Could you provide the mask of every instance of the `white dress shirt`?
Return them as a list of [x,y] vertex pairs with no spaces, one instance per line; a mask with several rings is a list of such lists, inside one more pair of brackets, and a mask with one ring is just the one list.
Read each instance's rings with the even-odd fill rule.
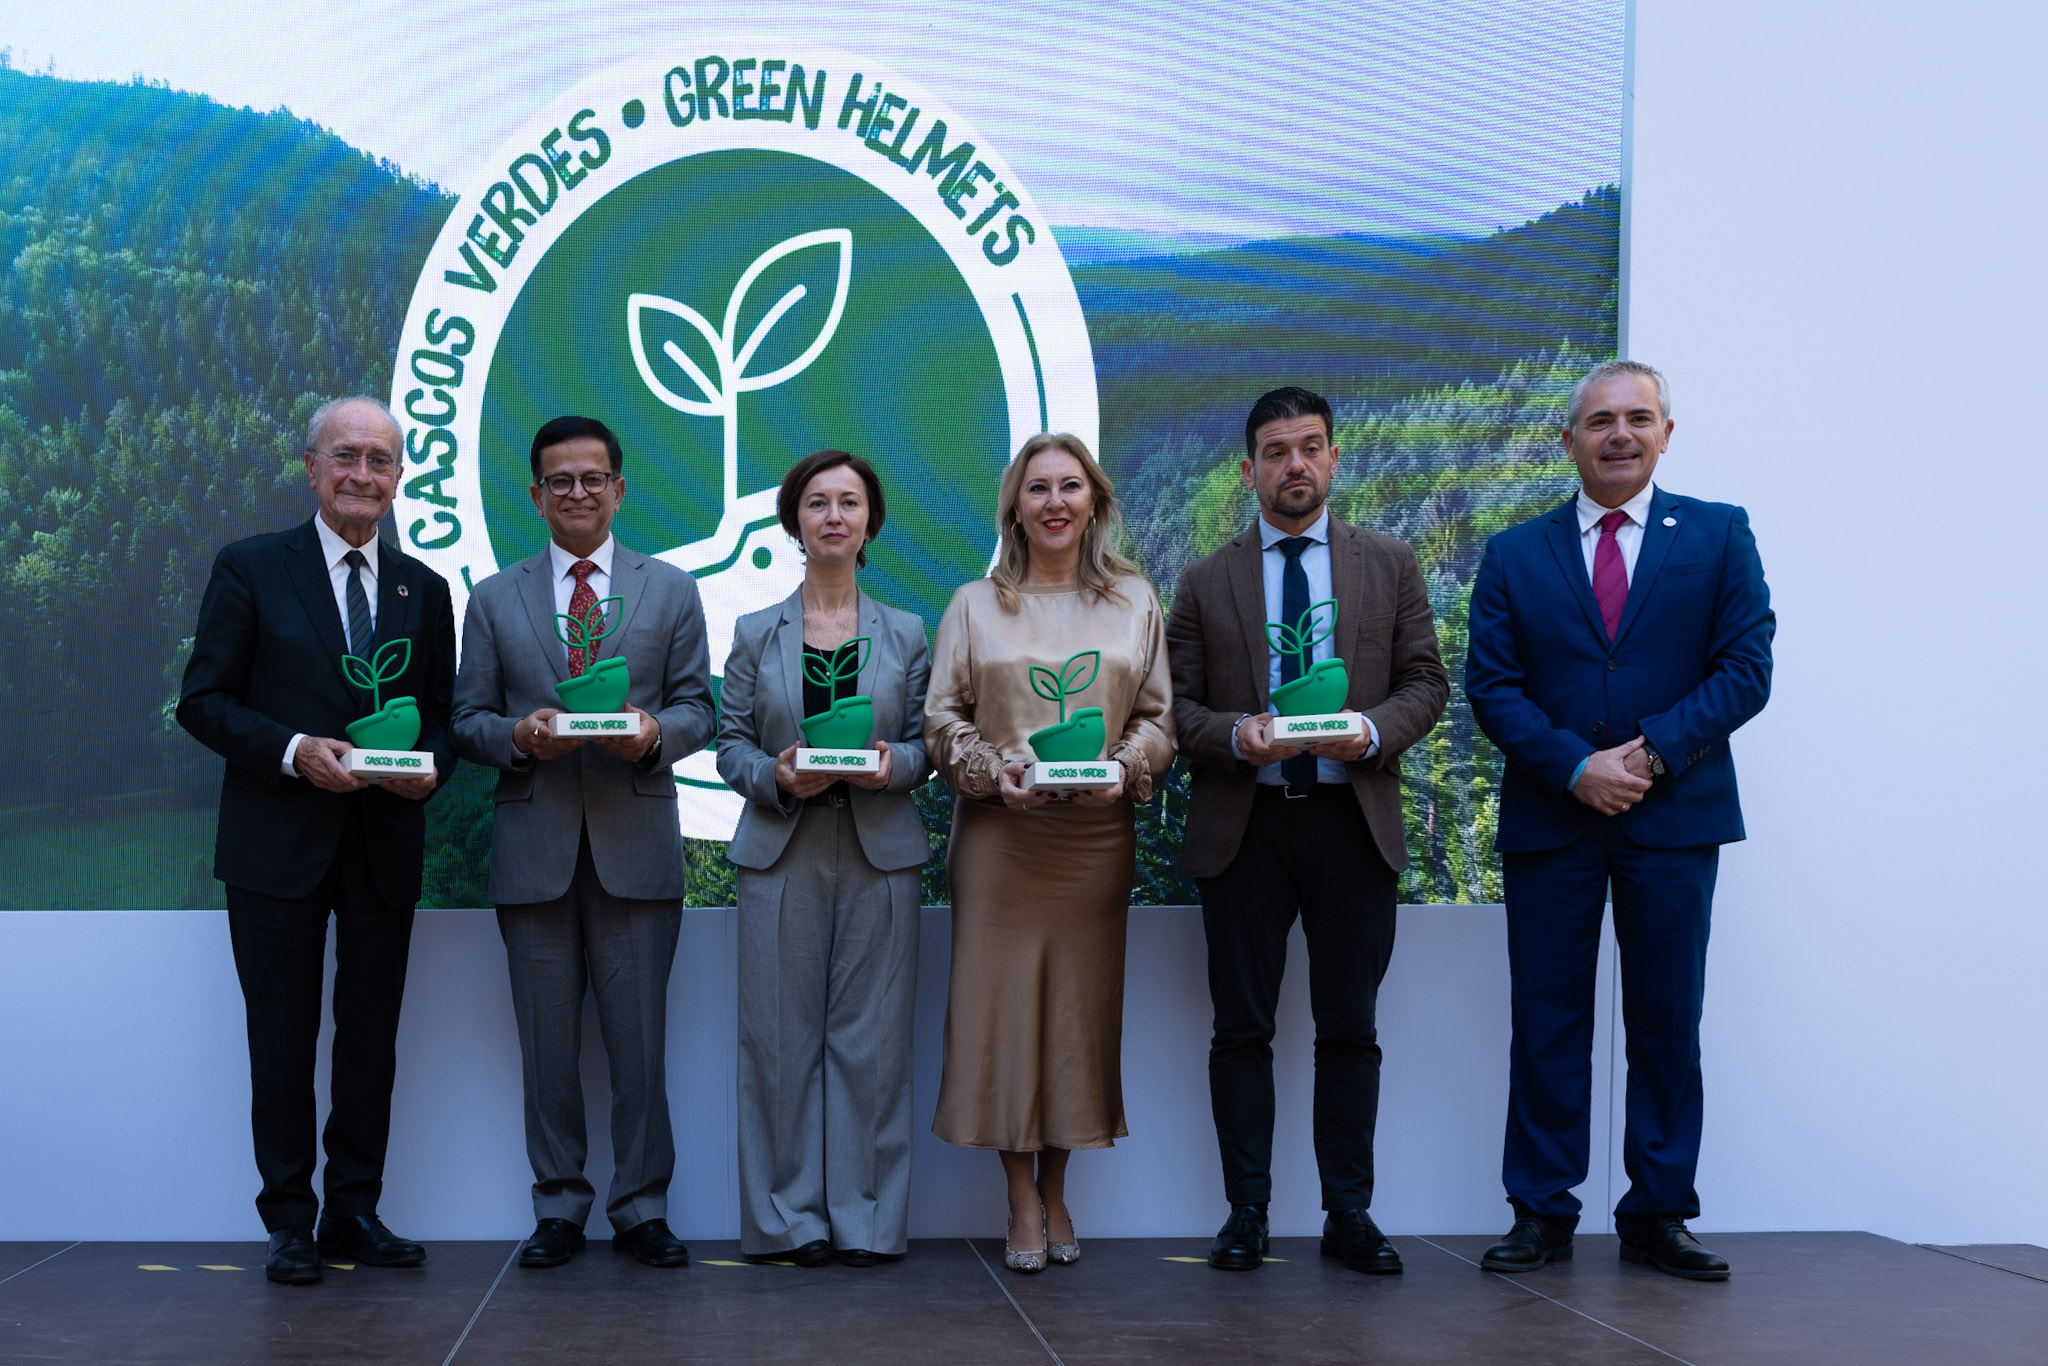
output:
[[[1302,534],[1312,542],[1300,555],[1311,605],[1335,598],[1329,538],[1329,515],[1326,509]],[[1258,522],[1262,548],[1261,563],[1265,612],[1268,623],[1282,621],[1286,556],[1278,544],[1293,535],[1272,525],[1262,514]],[[1317,758],[1318,783],[1347,783],[1349,778],[1341,761]],[[1303,670],[1334,656],[1334,632],[1313,646]],[[1282,655],[1272,649],[1268,639],[1269,692],[1281,686]],[[1259,767],[1257,781],[1266,785],[1285,786],[1279,762]],[[1376,753],[1379,743],[1376,727],[1367,718],[1368,742],[1366,758]],[[1231,738],[1232,751],[1241,761],[1235,726]]]
[[1646,484],[1644,488],[1617,509],[1605,508],[1590,498],[1582,488],[1577,497],[1577,509],[1585,567],[1591,581],[1600,534],[1598,523],[1611,511],[1622,511],[1629,519],[1616,530],[1615,537],[1622,558],[1626,581],[1632,583],[1634,569],[1641,546],[1650,506],[1655,489],[1654,484]]
[[[350,550],[360,550],[365,560],[361,573],[372,626],[373,634],[378,610],[379,545],[376,535],[361,547],[351,546],[325,522],[324,518],[317,514],[312,519],[323,555],[342,628],[344,647],[348,648],[347,627],[349,616],[347,601],[347,582],[354,569],[344,562]],[[297,776],[294,763],[297,748],[304,735],[300,733],[293,736],[284,752],[281,767],[284,776]]]

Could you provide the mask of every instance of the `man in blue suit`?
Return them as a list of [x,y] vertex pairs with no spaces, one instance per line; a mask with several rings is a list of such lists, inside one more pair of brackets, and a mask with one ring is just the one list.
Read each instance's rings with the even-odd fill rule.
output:
[[1502,1175],[1516,1223],[1482,1258],[1486,1270],[1527,1271],[1570,1257],[1588,1159],[1596,958],[1610,885],[1621,968],[1628,1071],[1624,1163],[1631,1185],[1614,1211],[1623,1259],[1693,1280],[1726,1280],[1728,1262],[1696,1242],[1684,1224],[1700,1212],[1694,1182],[1703,1117],[1698,1029],[1718,846],[1744,838],[1729,735],[1762,709],[1769,695],[1774,614],[1744,509],[1672,495],[1650,482],[1673,429],[1667,381],[1651,366],[1620,359],[1595,368],[1573,390],[1562,440],[1583,481],[1574,500],[1489,539],[1472,591],[1466,689],[1477,723],[1506,756],[1497,841],[1503,864],[1512,990],[1511,1086]]

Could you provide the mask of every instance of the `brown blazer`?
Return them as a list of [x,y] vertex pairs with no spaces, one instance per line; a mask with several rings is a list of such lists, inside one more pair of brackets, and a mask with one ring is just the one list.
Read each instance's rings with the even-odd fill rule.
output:
[[[1256,522],[1219,550],[1187,566],[1181,577],[1166,630],[1179,749],[1192,771],[1190,806],[1179,858],[1181,871],[1196,878],[1220,875],[1235,857],[1249,818],[1258,769],[1233,756],[1230,737],[1241,716],[1267,711],[1269,703],[1269,647],[1266,642],[1260,538]],[[1381,856],[1396,872],[1408,867],[1401,803],[1399,756],[1429,733],[1446,706],[1450,683],[1440,659],[1431,606],[1414,552],[1399,540],[1342,523],[1332,516],[1329,523],[1332,577],[1338,608],[1336,655],[1346,662],[1350,684],[1346,707],[1364,713],[1378,730],[1381,746],[1372,758],[1348,764],[1351,783]]]

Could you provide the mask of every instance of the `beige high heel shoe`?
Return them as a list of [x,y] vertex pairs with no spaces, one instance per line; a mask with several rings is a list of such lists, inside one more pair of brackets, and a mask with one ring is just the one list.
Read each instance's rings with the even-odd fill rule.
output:
[[[1046,1220],[1047,1255],[1052,1263],[1062,1265],[1072,1265],[1080,1259],[1081,1251],[1077,1231],[1071,1242],[1056,1242],[1051,1239],[1049,1229],[1049,1219]],[[1046,1217],[1041,1206],[1042,1218]]]
[[[1016,1250],[1011,1246],[1010,1233],[1014,1222],[1007,1219],[1004,1248],[1004,1264],[1010,1270],[1025,1274],[1034,1274],[1042,1271],[1047,1264],[1045,1247],[1034,1250]],[[1043,1212],[1041,1209],[1042,1225],[1041,1237],[1043,1242]]]

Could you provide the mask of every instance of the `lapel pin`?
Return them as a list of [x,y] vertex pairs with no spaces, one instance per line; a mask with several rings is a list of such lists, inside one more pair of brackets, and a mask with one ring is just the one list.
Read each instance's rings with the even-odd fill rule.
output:
[[1672,516],[1668,516],[1663,519],[1663,525],[1667,527],[1675,527],[1677,524],[1677,519]]
[[[407,585],[400,583],[397,587],[397,594],[402,597],[409,596],[409,589]],[[1671,524],[1669,519],[1667,519],[1667,525]]]

